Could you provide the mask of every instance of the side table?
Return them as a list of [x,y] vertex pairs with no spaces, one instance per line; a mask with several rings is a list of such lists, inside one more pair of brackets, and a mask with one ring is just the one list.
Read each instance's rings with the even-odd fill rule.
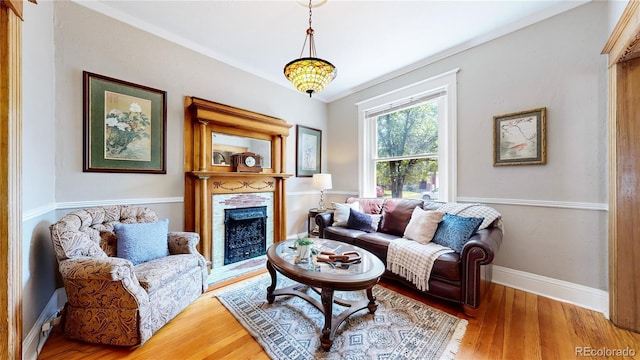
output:
[[308,236],[311,237],[317,237],[319,234],[318,230],[318,226],[315,223],[315,219],[316,215],[323,213],[329,212],[333,212],[335,210],[331,208],[328,208],[323,211],[319,211],[318,208],[311,208],[308,212],[308,217],[307,221],[308,223]]

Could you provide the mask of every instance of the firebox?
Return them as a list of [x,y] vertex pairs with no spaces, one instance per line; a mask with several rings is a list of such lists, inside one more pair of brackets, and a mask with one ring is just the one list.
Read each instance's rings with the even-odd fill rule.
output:
[[266,242],[267,210],[265,205],[260,207],[252,207],[225,209],[225,214],[224,265],[226,265],[266,254]]

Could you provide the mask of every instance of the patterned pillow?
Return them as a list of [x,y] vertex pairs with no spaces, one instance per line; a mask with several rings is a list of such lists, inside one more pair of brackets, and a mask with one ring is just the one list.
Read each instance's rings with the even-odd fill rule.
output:
[[438,226],[432,242],[448,247],[459,253],[461,253],[463,246],[474,233],[476,233],[484,218],[479,218],[463,217],[446,213]]
[[[350,208],[350,215],[348,219],[346,227],[350,229],[358,230],[370,233],[371,232],[375,232],[378,228],[373,226],[374,219],[371,215],[360,212]],[[378,220],[375,225],[377,225]]]
[[360,210],[359,202],[347,203],[337,203],[333,203],[334,210],[333,217],[334,222],[333,222],[332,226],[336,226],[345,227],[349,218],[350,214],[350,209]]
[[117,242],[117,256],[129,260],[135,265],[169,255],[167,235],[168,233],[168,219],[150,223],[132,223],[130,224],[118,223],[114,225],[114,230],[118,237]]
[[444,213],[437,211],[426,211],[417,206],[413,212],[410,220],[404,232],[404,238],[416,241],[423,244],[429,243],[432,239],[444,215]]

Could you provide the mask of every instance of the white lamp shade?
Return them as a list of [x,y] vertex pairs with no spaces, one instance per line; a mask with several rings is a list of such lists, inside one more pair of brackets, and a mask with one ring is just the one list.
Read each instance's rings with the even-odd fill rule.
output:
[[314,174],[313,177],[313,187],[316,189],[321,190],[332,189],[332,179],[331,174]]

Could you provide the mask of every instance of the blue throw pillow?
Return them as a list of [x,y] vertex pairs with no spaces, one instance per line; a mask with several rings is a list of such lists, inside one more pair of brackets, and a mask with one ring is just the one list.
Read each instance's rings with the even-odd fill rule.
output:
[[358,230],[366,232],[374,232],[377,230],[372,227],[373,218],[371,215],[360,212],[353,209],[350,209],[349,217],[347,223],[347,228],[352,229]]
[[149,223],[132,223],[130,224],[118,223],[114,225],[114,230],[117,236],[117,257],[128,259],[135,265],[169,255],[167,235],[168,235],[168,218],[157,222]]
[[460,254],[464,245],[472,235],[476,233],[484,218],[463,217],[446,213],[439,224],[435,234],[434,235],[432,242],[448,247]]

